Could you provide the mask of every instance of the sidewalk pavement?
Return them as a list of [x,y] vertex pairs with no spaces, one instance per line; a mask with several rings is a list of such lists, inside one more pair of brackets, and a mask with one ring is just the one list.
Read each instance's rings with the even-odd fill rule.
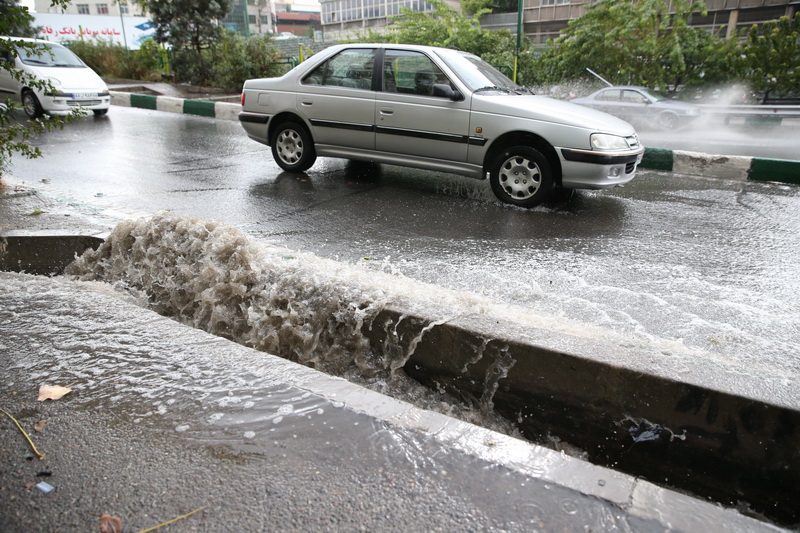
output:
[[[560,453],[413,406],[291,362],[204,333],[155,314],[103,284],[75,282],[64,278],[0,272],[0,407],[17,419],[45,459],[35,459],[30,445],[8,416],[0,412],[0,531],[97,531],[102,513],[120,517],[127,532],[145,529],[200,508],[204,509],[171,525],[166,531],[571,531],[583,530],[680,531],[780,531],[775,527],[738,513]],[[118,220],[139,214],[112,212],[12,184],[0,192],[0,236],[104,236]],[[42,384],[69,386],[73,391],[59,400],[36,401]]]

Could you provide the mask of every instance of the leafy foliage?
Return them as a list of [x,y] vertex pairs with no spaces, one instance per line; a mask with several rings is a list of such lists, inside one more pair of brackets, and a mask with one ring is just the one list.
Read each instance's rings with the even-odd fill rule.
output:
[[591,5],[584,16],[569,22],[568,27],[541,58],[543,81],[559,81],[583,73],[588,68],[598,72],[615,84],[627,84],[666,88],[686,84],[700,83],[706,75],[718,80],[730,74],[730,49],[721,38],[703,29],[689,26],[689,19],[693,13],[705,13],[705,6],[701,1],[685,0],[641,0],[633,3],[628,0],[603,0]]
[[[480,8],[481,3],[473,2],[470,6],[478,10],[470,15],[465,15],[449,6],[442,0],[431,0],[432,12],[413,11],[407,8],[401,8],[401,15],[395,18],[388,33],[382,34],[371,32],[359,40],[366,42],[394,42],[398,43],[427,45],[458,49],[478,55],[491,64],[509,67],[513,67],[516,42],[516,36],[507,31],[491,31],[481,28],[479,18],[490,11],[485,8]],[[527,50],[528,41],[524,39],[517,81],[524,82],[532,77],[533,63]]]
[[0,35],[4,35],[20,37],[33,37],[35,33],[34,29],[31,25],[34,19],[27,9],[20,6],[18,0],[0,0],[0,15],[2,19],[0,23]]
[[[28,140],[33,136],[57,128],[63,128],[64,124],[74,119],[78,115],[74,114],[63,117],[50,117],[23,122],[19,122],[15,112],[19,106],[10,97],[0,104],[0,177],[7,172],[13,155],[17,153],[27,158],[36,158],[42,156],[39,148],[28,144]],[[31,25],[33,19],[26,7],[20,6],[16,0],[0,0],[0,35],[29,36],[35,33]],[[36,79],[35,77],[15,68],[18,47],[32,47],[24,42],[13,38],[0,39],[0,54],[5,60],[0,61],[0,69],[6,70],[13,78],[28,87],[44,90],[54,90],[50,82]],[[52,6],[66,8],[70,0],[52,0]]]
[[78,40],[69,42],[69,47],[74,52],[91,68],[103,77],[134,79],[139,80],[155,80],[160,78],[161,66],[160,58],[161,52],[158,44],[152,39],[145,40],[139,49],[134,51],[126,49],[123,45],[101,40]]
[[255,36],[247,38],[231,31],[226,31],[211,50],[212,77],[215,87],[240,91],[244,81],[251,78],[269,77],[279,75],[279,65],[280,55],[269,36]]
[[740,47],[740,67],[753,90],[762,93],[764,100],[773,92],[781,94],[797,94],[800,88],[800,13],[797,13],[793,20],[786,17],[765,23],[761,28],[754,25],[747,33],[746,38]]
[[209,77],[209,70],[203,51],[219,39],[222,33],[222,29],[218,22],[224,18],[232,8],[232,0],[144,0],[144,6],[149,11],[151,20],[155,25],[157,42],[170,44],[173,50],[175,71],[178,76],[185,79],[198,78],[201,84],[206,84]]

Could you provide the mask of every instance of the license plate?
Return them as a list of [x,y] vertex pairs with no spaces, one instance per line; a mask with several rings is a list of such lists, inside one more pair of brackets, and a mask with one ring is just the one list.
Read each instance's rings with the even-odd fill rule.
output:
[[73,98],[76,99],[88,99],[95,98],[97,97],[97,93],[73,93]]

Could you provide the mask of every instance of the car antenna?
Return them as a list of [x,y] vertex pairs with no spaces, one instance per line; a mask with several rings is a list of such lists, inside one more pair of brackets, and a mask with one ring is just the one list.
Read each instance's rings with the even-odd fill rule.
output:
[[605,83],[610,87],[614,86],[613,85],[613,84],[609,82],[592,70],[586,66],[586,70],[593,75]]

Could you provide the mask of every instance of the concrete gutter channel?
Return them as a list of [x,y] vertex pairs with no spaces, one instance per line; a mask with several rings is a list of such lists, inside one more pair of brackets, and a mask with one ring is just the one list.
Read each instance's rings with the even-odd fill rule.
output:
[[[442,387],[480,403],[486,390],[496,411],[517,423],[525,436],[535,442],[545,442],[550,434],[585,451],[590,462],[641,478],[669,489],[645,485],[652,493],[645,500],[679,498],[670,488],[734,508],[743,503],[754,513],[778,524],[796,527],[800,520],[800,415],[797,405],[779,405],[769,399],[738,395],[736,386],[707,368],[696,367],[686,374],[662,368],[659,373],[648,368],[637,349],[566,334],[487,324],[484,316],[452,316],[452,311],[432,308],[410,316],[402,304],[386,309],[363,332],[375,349],[402,349],[412,353],[403,370],[427,386]],[[800,183],[800,162],[717,156],[648,148],[641,167],[711,177]],[[60,272],[76,255],[102,244],[101,236],[60,235],[55,232],[28,232],[22,231],[5,232],[6,249],[0,256],[0,269],[50,275]],[[239,104],[112,92],[112,104],[237,120]],[[731,524],[731,512],[712,505],[705,519]],[[665,524],[682,520],[662,508],[640,513],[655,513]],[[576,481],[556,480],[572,487]]]

